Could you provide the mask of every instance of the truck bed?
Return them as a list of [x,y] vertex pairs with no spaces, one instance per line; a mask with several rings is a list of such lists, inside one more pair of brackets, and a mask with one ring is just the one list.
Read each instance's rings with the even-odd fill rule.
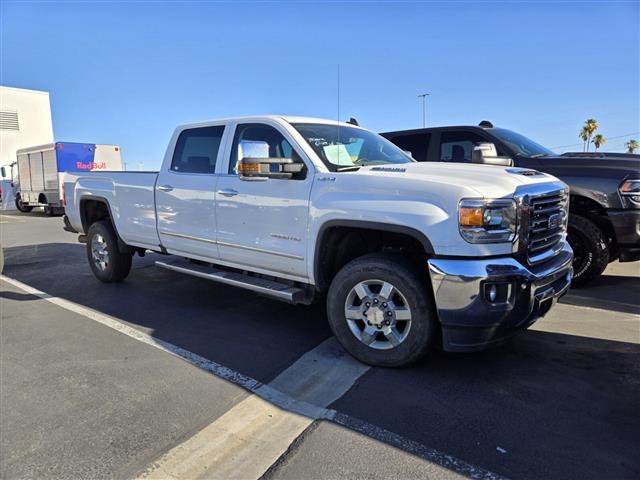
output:
[[146,248],[157,248],[160,243],[156,226],[156,217],[154,193],[158,172],[139,172],[102,171],[98,172],[65,172],[64,183],[66,202],[65,212],[73,228],[80,232],[84,232],[80,213],[80,209],[83,199],[102,199],[106,200],[111,209],[111,215],[118,233],[124,242],[130,245]]

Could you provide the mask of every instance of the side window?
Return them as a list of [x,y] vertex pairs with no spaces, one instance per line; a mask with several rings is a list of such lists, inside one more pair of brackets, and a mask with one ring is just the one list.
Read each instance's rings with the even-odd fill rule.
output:
[[179,135],[174,152],[171,167],[172,171],[188,173],[214,174],[216,162],[220,145],[224,131],[225,126],[213,126],[185,130]]
[[411,156],[418,161],[427,161],[427,153],[431,135],[430,133],[423,133],[421,134],[412,134],[397,136],[389,139],[400,148],[405,151],[411,152]]
[[440,161],[459,163],[470,163],[474,146],[479,143],[486,142],[484,138],[477,134],[472,132],[444,132],[441,134],[440,147]]
[[270,126],[262,124],[238,124],[234,137],[229,165],[229,174],[237,174],[237,165],[240,159],[244,157],[265,158],[291,158],[295,161],[302,161],[290,144],[279,131]]

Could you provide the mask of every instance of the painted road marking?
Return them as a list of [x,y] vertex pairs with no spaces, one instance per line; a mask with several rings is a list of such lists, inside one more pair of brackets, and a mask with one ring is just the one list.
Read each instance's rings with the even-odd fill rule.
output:
[[302,356],[268,385],[170,343],[153,337],[121,322],[115,318],[65,299],[53,296],[1,274],[0,279],[28,293],[115,330],[143,343],[179,357],[195,366],[246,389],[253,394],[232,408],[211,424],[192,437],[163,455],[142,474],[141,478],[171,478],[180,480],[200,478],[257,479],[276,463],[298,436],[316,420],[328,420],[344,426],[472,478],[498,480],[503,477],[363,421],[325,407],[341,397],[369,367],[358,362],[344,352],[333,337]]
[[[261,386],[249,397],[242,401],[197,434],[161,457],[142,477],[153,479],[175,478],[180,479],[212,478],[229,479],[256,479],[261,477],[288,449],[298,436],[316,420],[327,415],[324,408],[342,396],[370,367],[358,362],[344,352],[334,338],[330,338],[302,356],[268,385]],[[274,394],[278,397],[274,402]]]

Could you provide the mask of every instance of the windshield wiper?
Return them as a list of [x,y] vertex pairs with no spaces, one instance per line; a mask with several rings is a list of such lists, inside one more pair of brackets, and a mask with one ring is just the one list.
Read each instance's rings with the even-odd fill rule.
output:
[[352,166],[347,166],[339,168],[337,168],[336,172],[349,171],[356,171],[360,169],[361,167],[362,166],[354,165]]

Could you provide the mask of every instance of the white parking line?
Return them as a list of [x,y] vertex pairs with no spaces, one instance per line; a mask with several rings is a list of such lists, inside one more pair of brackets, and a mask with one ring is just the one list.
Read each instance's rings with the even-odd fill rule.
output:
[[151,336],[127,325],[112,317],[62,298],[55,297],[9,277],[0,274],[0,279],[26,292],[120,332],[136,340],[181,358],[196,366],[246,389],[253,393],[198,433],[160,457],[142,474],[141,478],[183,479],[212,478],[249,480],[261,477],[287,450],[294,441],[313,421],[321,419],[335,422],[471,478],[498,479],[502,477],[363,421],[326,408],[350,389],[356,380],[369,369],[346,354],[332,337],[301,357],[268,385],[177,346]]

